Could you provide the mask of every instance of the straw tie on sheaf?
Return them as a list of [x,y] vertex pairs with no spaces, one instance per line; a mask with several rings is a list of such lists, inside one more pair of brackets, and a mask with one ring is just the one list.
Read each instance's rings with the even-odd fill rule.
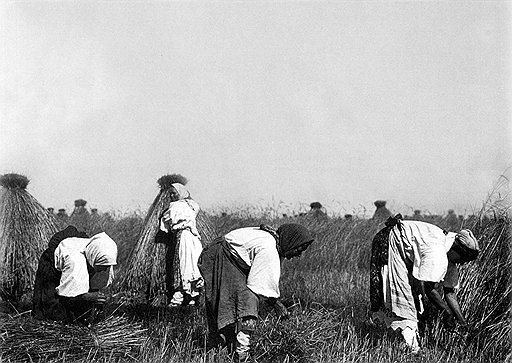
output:
[[160,177],[157,181],[157,182],[159,186],[162,190],[166,190],[170,188],[174,183],[178,183],[184,185],[188,184],[188,179],[182,175],[180,174],[167,174],[169,175],[164,175]]
[[5,174],[1,176],[0,177],[0,186],[1,186],[8,189],[21,189],[25,190],[30,181],[27,177],[19,174],[11,173],[9,174]]

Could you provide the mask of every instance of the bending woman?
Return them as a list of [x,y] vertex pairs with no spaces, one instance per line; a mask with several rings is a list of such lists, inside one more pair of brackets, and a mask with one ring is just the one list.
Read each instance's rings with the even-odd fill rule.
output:
[[[464,325],[466,321],[460,309],[455,290],[459,286],[457,265],[466,263],[477,258],[479,251],[478,242],[470,230],[462,230],[458,233],[446,232],[434,225],[417,221],[401,220],[401,214],[388,219],[384,228],[373,238],[370,274],[370,288],[371,314],[373,319],[400,333],[412,352],[418,352],[420,348],[418,340],[418,318],[424,314],[424,297],[442,312],[445,324],[449,328],[455,327],[456,321]],[[443,294],[438,291],[438,287],[442,287]]]
[[83,232],[79,232],[75,227],[69,226],[64,230],[57,233],[50,239],[48,247],[40,258],[35,280],[33,303],[33,314],[36,318],[58,321],[87,323],[92,316],[96,306],[101,306],[105,301],[105,296],[99,291],[110,284],[114,278],[113,267],[116,263],[117,255],[117,244],[105,233],[99,233],[90,238]]
[[236,347],[235,353],[240,360],[248,359],[251,335],[255,328],[258,311],[259,297],[265,298],[281,316],[287,314],[286,308],[276,299],[280,297],[279,282],[281,271],[281,263],[284,258],[290,259],[301,255],[314,240],[306,228],[297,224],[283,224],[275,231],[268,226],[252,227],[236,229],[217,239],[207,248],[203,250],[198,265],[205,282],[205,297],[210,346],[216,344],[224,344],[231,348]]

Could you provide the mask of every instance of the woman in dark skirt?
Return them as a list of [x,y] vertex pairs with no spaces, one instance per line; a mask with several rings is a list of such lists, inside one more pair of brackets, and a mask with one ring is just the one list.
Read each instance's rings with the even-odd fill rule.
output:
[[217,239],[202,252],[198,265],[205,282],[205,297],[210,346],[222,344],[235,349],[236,358],[242,361],[248,359],[252,333],[255,329],[258,312],[259,297],[265,298],[281,317],[288,314],[286,308],[277,300],[280,296],[279,285],[282,260],[300,256],[314,240],[307,228],[296,224],[283,224],[276,231],[267,225],[236,229]]
[[80,232],[73,226],[68,226],[67,228],[56,233],[50,240],[48,247],[41,256],[36,274],[33,297],[33,306],[32,313],[35,318],[66,322],[75,322],[88,323],[97,309],[102,306],[105,301],[105,297],[99,290],[111,283],[113,276],[112,267],[115,263],[117,255],[117,245],[104,232],[89,238],[85,232]]

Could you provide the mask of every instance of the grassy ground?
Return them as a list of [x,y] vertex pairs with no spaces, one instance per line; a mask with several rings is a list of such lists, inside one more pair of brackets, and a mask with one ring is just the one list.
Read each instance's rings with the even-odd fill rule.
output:
[[[345,220],[337,217],[321,222],[305,217],[270,219],[241,216],[211,217],[220,234],[243,226],[257,225],[264,222],[276,225],[286,222],[298,222],[312,228],[317,240],[301,258],[285,262],[281,283],[283,302],[291,311],[290,319],[279,321],[271,311],[263,305],[260,323],[256,333],[253,351],[254,361],[265,362],[503,362],[510,350],[510,329],[508,313],[511,294],[509,278],[510,270],[510,220],[507,211],[500,210],[489,218],[472,220],[470,227],[480,239],[483,250],[478,260],[464,267],[462,274],[463,281],[458,296],[474,330],[449,332],[434,324],[428,328],[422,338],[423,353],[415,356],[408,354],[399,339],[391,333],[370,323],[367,318],[369,302],[368,293],[368,276],[371,239],[381,226],[365,219]],[[205,323],[202,309],[153,307],[124,302],[117,298],[117,305],[111,305],[110,309],[117,308],[116,315],[123,314],[128,320],[143,325],[147,337],[140,347],[123,357],[104,351],[92,351],[83,360],[98,362],[125,361],[156,362],[231,362],[229,355],[224,350],[205,352]],[[122,272],[129,250],[135,241],[142,224],[142,214],[100,219],[90,226],[90,232],[104,230],[119,243],[120,263],[118,272]],[[42,356],[41,361],[71,361],[64,356]],[[9,361],[9,356],[4,355],[0,362]],[[443,225],[441,220],[432,222]]]

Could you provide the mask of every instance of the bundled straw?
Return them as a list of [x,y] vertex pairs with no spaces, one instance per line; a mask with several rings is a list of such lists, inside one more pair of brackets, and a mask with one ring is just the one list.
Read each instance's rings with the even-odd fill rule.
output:
[[[170,188],[173,183],[186,183],[188,179],[178,174],[173,174],[169,175],[165,175],[158,179],[160,190],[149,209],[144,221],[142,231],[138,239],[130,256],[126,272],[121,284],[123,289],[136,293],[145,293],[146,299],[155,303],[165,300],[166,291],[165,280],[165,264],[166,246],[162,244],[157,244],[154,240],[159,228],[159,218],[171,202],[170,195]],[[197,227],[202,238],[203,243],[210,241],[216,236],[215,231],[207,216],[204,212],[200,211],[196,219]]]
[[476,260],[462,266],[460,277],[461,284],[459,293],[461,308],[468,321],[468,326],[447,335],[440,334],[434,338],[441,341],[436,343],[442,346],[457,347],[463,352],[471,350],[479,353],[482,357],[494,361],[503,361],[511,351],[511,344],[510,311],[512,299],[512,286],[510,278],[512,270],[511,245],[511,214],[508,184],[508,180],[500,179],[496,192],[492,193],[480,213],[480,217],[473,225],[466,226],[473,230],[479,241],[481,252]]
[[0,296],[4,299],[16,302],[33,287],[38,261],[50,238],[57,230],[54,217],[32,196],[26,190],[29,180],[24,176],[16,174],[6,174],[0,177],[1,192],[0,215]]
[[73,325],[66,325],[54,322],[44,322],[36,320],[28,316],[18,316],[5,318],[0,321],[0,361],[26,362],[45,361],[60,359],[67,361],[88,361],[103,356],[110,360],[121,359],[125,360],[134,358],[148,339],[147,331],[140,323],[130,323],[126,317],[112,316],[92,327]]
[[500,193],[490,196],[491,204],[483,207],[481,214],[491,215],[491,217],[483,218],[472,227],[479,239],[481,251],[479,258],[464,268],[461,274],[461,282],[462,308],[472,329],[465,335],[467,344],[481,351],[490,353],[497,361],[510,352],[510,311],[512,299],[512,286],[510,278],[512,272],[510,206],[508,201],[502,204],[503,193],[508,194],[508,183],[500,188]]

